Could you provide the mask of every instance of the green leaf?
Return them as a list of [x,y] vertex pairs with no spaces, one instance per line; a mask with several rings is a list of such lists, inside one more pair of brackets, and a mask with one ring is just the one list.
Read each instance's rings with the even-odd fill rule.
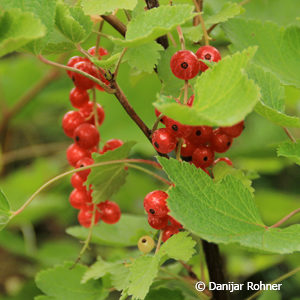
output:
[[242,170],[236,169],[233,167],[222,161],[220,161],[213,167],[213,171],[214,179],[216,182],[220,181],[226,176],[230,174],[230,175],[234,176],[240,180],[248,190],[252,193],[254,193],[254,189],[253,189],[251,180],[248,179]]
[[299,139],[296,143],[289,141],[282,143],[277,149],[277,155],[287,157],[291,159],[296,163],[299,165],[300,165],[300,141]]
[[127,60],[131,68],[135,68],[139,70],[144,72],[151,73],[153,72],[154,65],[156,65],[157,64],[160,57],[160,51],[164,50],[164,48],[159,44],[153,41],[146,44],[138,46],[139,47],[129,48],[127,51],[124,57],[124,61]]
[[173,100],[156,102],[155,107],[164,114],[184,124],[191,125],[229,126],[237,123],[243,119],[252,111],[260,96],[259,89],[251,79],[250,81],[244,71],[244,69],[255,52],[257,48],[250,48],[240,52],[236,53],[232,56],[226,57],[198,77],[195,86],[195,98],[193,107],[178,104]]
[[142,256],[137,258],[130,267],[129,282],[128,288],[125,290],[128,294],[133,296],[133,299],[144,299],[148,292],[151,285],[153,281],[157,275],[159,267],[159,256]]
[[65,263],[64,265],[60,265],[50,269],[44,270],[38,273],[36,277],[36,283],[39,289],[41,289],[47,296],[51,296],[58,300],[62,299],[67,300],[103,300],[103,291],[101,283],[98,281],[91,281],[84,284],[80,284],[81,279],[87,269],[87,267],[78,264],[71,269],[72,263]]
[[283,84],[300,87],[300,65],[299,54],[300,32],[300,28],[296,26],[291,26],[284,29],[274,23],[268,22],[263,22],[255,20],[233,19],[227,22],[223,26],[226,34],[229,38],[233,45],[232,49],[241,50],[247,47],[257,45],[258,49],[254,59],[255,63],[270,71],[276,75]]
[[107,14],[112,12],[116,9],[124,9],[133,10],[137,3],[137,0],[109,0],[111,1],[103,0],[83,0],[82,2],[82,6],[85,13],[91,15],[100,15]]
[[189,235],[188,237],[188,232],[181,232],[175,235],[174,235],[163,244],[160,249],[158,254],[164,259],[164,256],[178,260],[188,261],[192,256],[195,252],[194,246],[195,248],[196,243]]
[[171,180],[176,186],[169,191],[168,205],[172,216],[181,223],[184,227],[202,238],[215,243],[237,243],[243,246],[268,253],[291,253],[295,251],[300,251],[300,225],[294,225],[284,228],[271,228],[266,226],[263,222],[256,206],[252,195],[240,180],[231,175],[227,175],[220,182],[215,182],[203,171],[186,162],[179,162],[174,159],[166,159],[158,157],[158,159]]
[[179,290],[172,290],[165,288],[158,288],[160,289],[150,290],[145,299],[146,300],[164,300],[168,299],[173,300],[181,300],[185,299],[181,291]]
[[[241,6],[236,3],[229,2],[224,4],[220,11],[216,12],[214,15],[206,16],[206,14],[203,15],[204,21],[206,28],[208,28],[212,25],[216,23],[221,23],[226,21],[240,14],[246,10]],[[203,33],[201,25],[196,25],[198,26],[186,27],[188,28],[183,28],[183,34],[184,32],[186,38],[194,42],[199,42],[202,38]]]
[[[145,216],[137,216],[125,214],[122,214],[120,221],[117,223],[112,225],[106,224],[102,222],[95,226],[93,230],[92,242],[98,244],[102,245],[119,246],[123,247],[130,246],[136,246],[138,241],[141,236],[149,234],[151,230],[149,225]],[[83,240],[87,238],[88,233],[88,229],[84,228],[81,226],[75,226],[67,229],[67,233],[75,237]]]
[[38,54],[47,42],[52,31],[54,30],[55,20],[56,1],[50,0],[42,0],[44,1],[36,0],[27,0],[23,1],[17,0],[2,0],[0,5],[3,9],[18,8],[25,12],[29,12],[34,14],[42,23],[46,29],[46,35],[42,38],[34,41],[25,46],[26,48],[36,54]]
[[260,102],[258,102],[255,108],[255,111],[267,119],[276,124],[280,126],[293,127],[300,127],[300,119],[297,117],[289,116],[284,113],[285,107],[284,98],[285,100],[285,92],[283,87],[280,82],[273,74],[269,72],[265,72],[262,68],[258,66],[253,64],[247,68],[247,73],[249,78],[253,79],[256,84],[260,87],[261,91],[261,96]]
[[88,280],[93,279],[95,280],[100,278],[108,274],[110,275],[111,282],[113,287],[120,291],[124,289],[128,286],[129,282],[128,278],[129,272],[129,268],[125,265],[123,261],[115,262],[107,262],[105,261],[100,257],[99,256],[97,262],[92,265],[86,272],[83,277],[81,282],[85,284]]
[[0,37],[0,57],[6,54],[14,51],[18,49],[32,41],[44,36],[46,32],[45,27],[40,20],[35,17],[32,13],[26,12],[22,12],[18,9],[12,9],[0,13],[0,26],[1,30]]
[[5,227],[8,222],[11,215],[10,206],[10,205],[6,197],[1,189],[0,190],[0,230],[1,230]]
[[89,35],[92,31],[92,22],[89,16],[84,15],[83,10],[79,7],[73,7],[69,8],[61,2],[58,2],[56,10],[56,24],[58,28],[64,36],[74,43],[78,43],[82,42],[87,39]]
[[[96,168],[92,168],[90,173],[86,182],[86,186],[89,187],[91,183],[93,187],[93,192],[92,194],[94,203],[99,203],[108,199],[121,188],[121,186],[125,183],[128,172],[125,169],[125,163],[118,163],[116,164],[106,165]],[[95,153],[92,156],[95,163],[107,162],[117,160],[121,160],[127,158],[131,149],[136,142],[126,142],[120,147],[112,151],[109,151],[102,155]]]
[[187,21],[193,18],[197,14],[193,13],[194,7],[190,5],[177,5],[175,6],[162,6],[148,10],[138,15],[130,21],[127,27],[126,38],[125,40],[114,38],[113,39],[114,42],[125,47],[135,47],[150,42],[174,29],[177,26],[183,24]]

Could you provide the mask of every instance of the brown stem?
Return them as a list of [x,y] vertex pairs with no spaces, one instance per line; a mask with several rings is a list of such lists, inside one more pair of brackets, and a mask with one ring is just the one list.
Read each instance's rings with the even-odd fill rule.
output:
[[[197,10],[198,8],[200,12],[201,11],[203,10],[203,0],[196,0],[195,8],[197,12]],[[200,24],[200,20],[198,16],[196,16],[195,18],[194,16],[193,22],[193,26],[196,26]]]
[[[168,39],[166,35],[162,36],[156,39],[157,43],[161,44],[164,48],[165,49],[166,49],[170,46],[169,45]],[[159,7],[159,1],[157,0],[145,0],[146,4],[148,9],[153,9],[151,8]]]
[[219,23],[216,23],[212,25],[211,26],[207,31],[208,34],[210,34],[213,30]]
[[185,42],[182,30],[180,26],[177,26],[177,30],[180,42],[181,48],[183,50],[185,50]]
[[299,208],[295,210],[289,214],[273,225],[268,228],[275,228],[280,226],[281,225],[293,216],[300,212],[300,208]]
[[120,65],[125,54],[128,48],[124,48],[122,51],[120,56],[117,62],[116,67],[114,72],[114,76],[113,74],[115,80],[116,80],[118,73]]
[[287,135],[293,143],[296,143],[296,140],[290,131],[285,127],[283,127],[284,130]]
[[[209,273],[210,281],[215,282],[220,284],[225,283],[225,277],[223,271],[223,264],[221,256],[219,250],[218,245],[202,240],[203,249],[205,254],[206,262],[208,269]],[[229,297],[227,291],[215,290],[212,291],[213,295],[213,299],[216,300],[229,300]]]
[[190,277],[193,279],[199,280],[199,279],[192,269],[192,267],[184,262],[180,260],[179,261],[179,262],[187,271]]
[[113,15],[101,15],[102,18],[113,27],[124,37],[125,37],[127,29],[125,24],[121,22],[118,18]]

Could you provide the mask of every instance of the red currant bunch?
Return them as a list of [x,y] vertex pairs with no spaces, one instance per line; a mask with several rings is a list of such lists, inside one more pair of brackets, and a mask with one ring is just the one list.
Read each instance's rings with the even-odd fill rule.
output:
[[164,242],[174,234],[178,233],[182,226],[179,222],[178,222],[172,217],[168,215],[169,211],[166,200],[168,198],[168,194],[166,192],[159,190],[155,190],[146,195],[144,199],[144,208],[148,215],[148,222],[151,227],[155,229],[163,231],[163,236],[162,240]]
[[[123,142],[117,139],[113,139],[108,141],[104,144],[103,149],[99,149],[100,135],[97,126],[101,126],[105,118],[105,114],[104,110],[100,104],[89,101],[89,97],[88,90],[92,88],[98,88],[93,81],[78,73],[67,71],[68,75],[72,78],[75,86],[70,93],[70,103],[76,110],[70,111],[65,114],[62,121],[62,126],[66,135],[74,140],[74,143],[67,148],[67,159],[70,165],[76,168],[86,167],[94,163],[91,155],[95,152],[101,154],[115,149],[122,146]],[[90,227],[92,220],[94,210],[95,210],[94,223],[96,224],[101,220],[106,223],[111,224],[118,222],[121,216],[121,212],[119,206],[114,202],[107,200],[96,205],[92,202],[92,191],[91,186],[87,187],[85,184],[91,169],[86,169],[73,174],[71,178],[71,184],[74,189],[71,193],[69,199],[71,206],[79,210],[78,216],[78,220],[81,225],[85,227]],[[68,66],[76,68],[98,78],[107,84],[101,70],[95,67],[89,59],[77,56],[69,59]],[[98,53],[99,60],[103,56],[108,54],[107,50],[103,48],[99,48]],[[87,50],[90,55],[95,56],[95,46]]]

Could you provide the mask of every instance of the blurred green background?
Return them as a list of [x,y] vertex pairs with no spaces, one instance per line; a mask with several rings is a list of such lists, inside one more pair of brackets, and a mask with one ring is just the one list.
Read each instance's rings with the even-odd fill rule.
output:
[[[0,186],[12,204],[12,209],[16,209],[40,186],[50,178],[69,169],[65,156],[65,150],[72,141],[63,134],[61,126],[61,119],[66,112],[72,109],[68,98],[72,83],[63,71],[58,79],[52,82],[19,111],[0,132],[0,168],[1,172]],[[37,271],[65,261],[75,260],[79,252],[81,245],[78,240],[65,233],[67,228],[77,224],[76,211],[68,204],[68,196],[72,189],[68,177],[54,185],[41,195],[0,234],[0,300],[33,299],[35,295],[41,294],[34,284],[33,278]],[[253,186],[256,190],[255,199],[266,224],[271,225],[293,210],[300,206],[300,169],[287,159],[276,157],[276,146],[287,138],[282,129],[265,120],[253,112],[246,120],[246,129],[226,156],[230,157],[236,167],[247,170],[253,179]],[[271,281],[300,264],[300,254],[286,255],[265,255],[252,253],[233,245],[221,247],[230,281],[241,282],[249,280]],[[4,111],[15,105],[26,92],[48,72],[49,68],[30,55],[16,53],[0,59],[0,123],[3,122]],[[101,130],[101,144],[112,138],[138,141],[131,156],[151,159],[155,154],[150,144],[137,127],[126,114],[114,97],[102,92],[97,92],[97,101],[105,108],[106,118]],[[119,83],[132,105],[149,127],[156,121],[152,104],[161,88],[160,82],[155,74],[142,74],[132,69],[125,62],[120,69]],[[112,199],[120,204],[122,212],[144,216],[142,201],[146,193],[161,186],[158,182],[131,169],[126,184]],[[258,18],[264,20],[271,20],[281,25],[296,23],[296,17],[300,10],[298,0],[253,0],[245,6],[246,12],[244,18]],[[84,256],[84,261],[88,263],[94,260],[99,253],[108,259],[135,255],[136,247],[123,248],[115,246],[96,245]],[[281,295],[275,294],[265,295],[266,299],[300,299],[300,273],[284,282]],[[287,86],[286,91],[286,101],[287,113],[300,116],[300,91]],[[228,42],[219,28],[213,33],[218,45],[225,54]],[[204,8],[210,12],[218,9],[225,1],[208,1]],[[86,49],[95,44],[95,36],[91,36],[83,45]],[[100,44],[112,52],[112,44],[103,38]],[[104,33],[117,34],[108,24],[104,24]],[[287,224],[300,223],[300,214],[289,220]],[[294,129],[293,134],[299,138],[300,132]],[[235,299],[242,299],[246,295],[238,294]],[[67,58],[78,53],[68,53]]]

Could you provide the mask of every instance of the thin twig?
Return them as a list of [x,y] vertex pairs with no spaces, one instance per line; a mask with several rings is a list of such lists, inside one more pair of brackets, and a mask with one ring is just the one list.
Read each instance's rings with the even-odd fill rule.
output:
[[114,73],[114,80],[116,80],[119,70],[122,60],[128,48],[124,48],[122,51],[120,56],[117,62],[116,67]]
[[[90,165],[85,167],[79,168],[74,169],[63,173],[51,179],[41,186],[37,191],[33,193],[29,199],[17,210],[11,213],[10,219],[22,212],[34,199],[38,194],[44,190],[49,186],[60,179],[77,172],[86,170],[106,165],[110,165],[124,163],[147,163],[153,165],[153,161],[148,161],[136,159],[122,159],[124,160],[119,160],[103,162]],[[160,179],[165,183],[169,185],[171,185],[172,184],[165,179],[155,174],[155,178]],[[147,172],[147,174],[152,175],[154,175],[150,172]],[[137,167],[134,165],[130,165],[130,167]]]
[[163,231],[161,230],[160,229],[159,237],[156,247],[155,251],[155,255],[159,252],[162,240]]
[[[100,42],[101,36],[99,35],[97,35],[96,39],[95,54],[98,58],[99,60],[100,58],[99,51],[98,51],[100,46]],[[100,22],[98,32],[101,32],[103,28],[104,22],[103,18]]]
[[43,62],[46,64],[50,65],[63,69],[80,74],[88,78],[98,84],[108,93],[112,94],[116,92],[115,90],[109,87],[100,80],[97,78],[87,73],[72,67],[67,66],[51,61],[47,60],[46,58],[41,55],[39,55],[38,58]]
[[296,143],[296,140],[289,130],[285,127],[283,127],[284,130],[287,135],[293,143]]
[[192,269],[192,267],[181,260],[177,261],[186,269],[190,277],[193,279],[199,280],[198,276],[196,275]]
[[194,4],[196,8],[196,10],[199,14],[199,18],[201,26],[203,32],[204,42],[205,40],[205,45],[209,45],[209,39],[210,39],[205,26],[204,20],[202,14],[202,10],[196,0],[193,0]]
[[176,158],[178,161],[182,161],[180,155],[181,157],[181,148],[184,142],[183,138],[180,138],[178,143],[177,145],[176,154]]
[[185,80],[184,89],[184,95],[183,104],[184,104],[186,105],[188,101],[188,92],[189,84],[188,80]]
[[300,212],[300,208],[299,208],[295,210],[289,214],[273,225],[268,228],[275,228],[280,226],[281,225],[293,216]]
[[129,11],[126,9],[123,10],[125,14],[128,21],[129,23],[131,21],[131,17]]
[[172,44],[176,49],[177,45],[177,44],[171,32],[168,32],[167,35],[168,37],[171,41]]
[[177,26],[177,30],[181,46],[181,49],[184,50],[185,50],[185,42],[182,30],[180,26]]
[[156,131],[159,124],[161,120],[164,116],[162,113],[156,118],[156,120],[152,128],[150,137],[152,138],[153,133]]
[[112,15],[101,15],[102,18],[114,28],[115,28],[124,38],[127,30],[126,25],[119,20],[116,16]]
[[[268,284],[275,284],[281,282],[286,279],[292,276],[298,272],[300,271],[300,267],[298,267],[289,272],[283,275],[271,282]],[[262,290],[264,289],[260,290],[255,293],[251,296],[246,299],[247,300],[251,300],[255,298],[261,294],[264,290]]]

